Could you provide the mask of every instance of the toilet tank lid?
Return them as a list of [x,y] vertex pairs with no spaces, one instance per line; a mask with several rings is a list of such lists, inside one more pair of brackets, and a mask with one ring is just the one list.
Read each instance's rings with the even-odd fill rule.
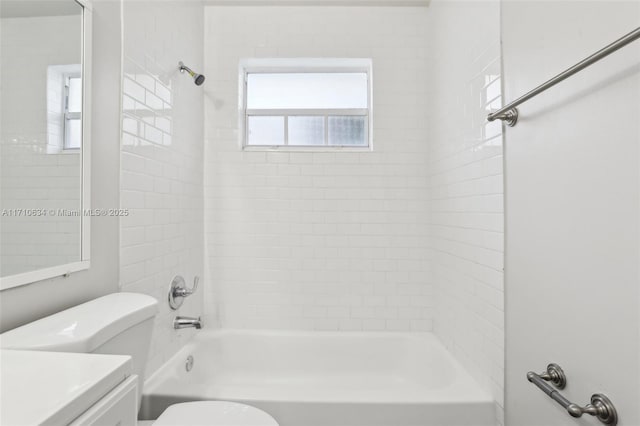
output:
[[157,311],[157,302],[155,298],[142,294],[121,292],[107,295],[76,306],[6,332],[0,335],[0,347],[6,349],[23,349],[49,351],[89,353],[123,331],[146,320],[154,317]]

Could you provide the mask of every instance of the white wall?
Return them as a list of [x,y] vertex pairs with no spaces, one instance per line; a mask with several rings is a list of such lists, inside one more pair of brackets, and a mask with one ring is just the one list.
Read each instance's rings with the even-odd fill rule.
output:
[[434,331],[452,353],[495,398],[498,419],[502,424],[504,351],[503,230],[502,136],[500,123],[486,123],[486,116],[490,108],[498,106],[501,102],[500,25],[500,5],[498,1],[464,2],[433,1],[429,8],[429,49],[433,57],[430,69],[428,155],[430,206],[429,240],[432,248],[432,280],[436,295]]
[[124,60],[121,170],[121,208],[129,210],[130,215],[121,219],[121,240],[120,263],[121,290],[149,294],[159,301],[159,313],[155,320],[147,374],[151,373],[178,350],[194,333],[194,329],[174,330],[172,324],[175,315],[197,316],[202,314],[203,280],[199,292],[187,299],[179,311],[171,311],[167,302],[167,291],[173,277],[179,273],[191,285],[196,274],[204,279],[203,164],[203,88],[195,85],[189,76],[177,72],[180,59],[196,70],[202,69],[203,44],[201,3],[180,1],[150,2],[126,0],[124,4]]
[[[206,135],[206,219],[210,269],[214,293],[206,308],[224,327],[333,330],[431,330],[433,299],[428,274],[426,132],[427,8],[347,7],[224,7],[205,7]],[[241,152],[238,137],[238,65],[242,57],[340,57],[373,58],[373,152]]]
[[[526,380],[526,371],[542,372],[549,362],[556,362],[563,367],[569,381],[563,395],[580,405],[587,404],[592,393],[603,392],[616,404],[621,426],[637,426],[640,422],[639,271],[640,229],[640,43],[637,41],[520,106],[520,122],[505,133],[506,179],[506,259],[507,375],[506,421],[509,426],[534,425],[601,424],[592,418],[573,420],[555,403]],[[513,99],[640,25],[640,2],[511,2],[503,2],[503,53],[506,100]]]
[[[51,152],[47,147],[52,135],[48,133],[49,115],[62,120],[62,98],[57,99],[57,114],[51,114],[48,110],[52,88],[48,86],[48,67],[56,65],[80,64],[81,60],[81,35],[82,15],[78,5],[78,15],[67,16],[2,18],[1,33],[2,54],[1,69],[2,83],[0,141],[0,209],[42,209],[46,211],[62,209],[76,211],[81,210],[81,156],[79,152]],[[0,275],[6,276],[79,261],[81,257],[81,218],[77,216],[48,215],[36,217],[30,216],[14,216],[1,214],[0,222]]]
[[[116,208],[119,203],[119,187],[118,183],[119,165],[119,122],[121,45],[120,40],[120,2],[95,2],[93,9],[93,72],[92,91],[93,97],[91,143],[92,168],[91,179],[92,207],[100,209]],[[0,331],[4,331],[108,293],[118,291],[118,217],[96,217],[91,219],[91,269],[76,273],[66,278],[60,277],[6,290],[0,292]]]

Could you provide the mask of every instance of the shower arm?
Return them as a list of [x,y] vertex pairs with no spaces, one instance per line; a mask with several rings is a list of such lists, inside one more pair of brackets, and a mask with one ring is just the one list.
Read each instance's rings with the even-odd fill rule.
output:
[[185,72],[185,71],[193,77],[196,73],[188,67],[181,61],[179,63],[179,68],[180,72]]

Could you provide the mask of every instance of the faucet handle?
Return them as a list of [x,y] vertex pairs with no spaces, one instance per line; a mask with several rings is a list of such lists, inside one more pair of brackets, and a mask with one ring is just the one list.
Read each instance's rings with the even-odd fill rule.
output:
[[194,276],[194,283],[191,288],[187,288],[185,281],[183,277],[178,275],[172,279],[169,291],[168,300],[170,306],[172,310],[176,310],[183,304],[184,298],[189,296],[196,292],[200,280],[199,276]]
[[200,279],[200,277],[196,275],[195,277],[194,275],[194,280],[193,285],[191,289],[186,289],[187,295],[190,295],[196,292],[197,290]]

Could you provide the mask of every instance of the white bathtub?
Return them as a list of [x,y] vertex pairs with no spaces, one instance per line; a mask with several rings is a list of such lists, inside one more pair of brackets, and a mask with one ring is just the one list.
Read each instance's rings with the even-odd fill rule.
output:
[[[494,402],[449,354],[439,341],[430,333],[361,333],[245,331],[225,330],[201,332],[144,384],[141,419],[155,419],[171,403],[195,400],[227,400],[247,403],[267,411],[283,426],[495,426]],[[187,373],[185,363],[190,354],[194,359],[193,368]]]

